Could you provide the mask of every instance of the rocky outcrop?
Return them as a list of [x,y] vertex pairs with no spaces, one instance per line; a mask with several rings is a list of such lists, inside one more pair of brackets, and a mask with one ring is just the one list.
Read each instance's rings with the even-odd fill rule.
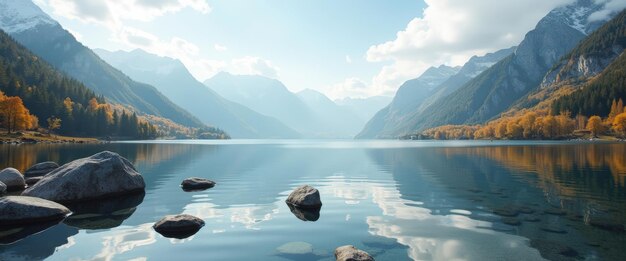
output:
[[60,167],[47,175],[33,186],[25,190],[22,195],[38,197],[59,202],[81,201],[108,197],[136,192],[144,190],[145,184],[142,177],[128,160],[113,152],[105,151],[89,157],[73,161]]
[[11,168],[6,168],[1,171],[0,172],[0,182],[4,183],[6,186],[8,191],[19,190],[21,190],[25,188],[25,180],[23,176],[17,169]]
[[321,208],[322,204],[320,197],[319,191],[316,189],[308,185],[304,185],[295,189],[288,197],[285,202],[297,208],[306,209],[317,209]]
[[374,261],[374,258],[370,256],[367,252],[360,250],[351,245],[347,245],[345,246],[337,247],[334,253],[337,261]]
[[178,215],[173,215],[167,216],[162,219],[154,224],[153,227],[157,232],[166,237],[173,238],[180,238],[178,239],[186,238],[195,234],[201,228],[205,225],[204,221],[202,219],[186,214],[182,214]]
[[17,196],[8,196],[6,197],[0,198],[0,226],[6,226],[28,224],[47,221],[59,221],[65,218],[71,211],[64,206],[57,203],[43,199],[33,197]]
[[59,167],[57,163],[50,161],[46,162],[43,162],[35,164],[25,171],[24,175],[26,178],[33,177],[43,176],[51,172]]
[[216,183],[213,181],[207,179],[195,177],[191,177],[193,178],[188,178],[184,180],[181,184],[182,189],[186,191],[195,191],[208,189],[214,187]]

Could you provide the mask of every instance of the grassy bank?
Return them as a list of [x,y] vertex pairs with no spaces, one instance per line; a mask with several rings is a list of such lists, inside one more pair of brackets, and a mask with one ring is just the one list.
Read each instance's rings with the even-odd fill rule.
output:
[[7,130],[0,130],[0,142],[3,143],[97,143],[102,142],[95,138],[74,137],[44,134],[36,131],[25,131],[15,132],[10,134],[5,131]]

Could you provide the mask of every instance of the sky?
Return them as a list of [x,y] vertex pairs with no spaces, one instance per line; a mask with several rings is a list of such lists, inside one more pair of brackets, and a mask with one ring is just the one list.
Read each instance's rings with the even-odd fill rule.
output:
[[574,0],[472,0],[282,0],[33,0],[36,4],[49,14],[86,46],[114,51],[141,48],[148,52],[181,60],[198,81],[204,81],[222,70],[235,74],[256,74],[280,80],[292,91],[296,92],[307,88],[317,90],[334,99],[349,97],[360,98],[380,95],[391,96],[404,81],[417,77],[429,67],[444,64],[453,66],[461,65],[473,55],[480,55],[517,45],[528,31],[553,8]]

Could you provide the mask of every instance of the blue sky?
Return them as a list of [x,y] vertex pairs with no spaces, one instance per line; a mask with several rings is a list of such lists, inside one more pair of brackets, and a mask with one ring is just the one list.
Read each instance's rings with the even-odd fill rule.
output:
[[[346,97],[392,96],[404,81],[417,77],[430,66],[449,65],[461,65],[473,55],[480,55],[517,45],[542,17],[557,6],[569,3],[575,0],[537,0],[515,1],[489,0],[314,0],[64,0],[34,0],[39,6],[90,48],[101,48],[113,51],[140,48],[152,53],[181,60],[198,80],[203,81],[221,70],[237,74],[258,74],[281,80],[293,92],[308,88],[320,91],[334,99]],[[596,0],[623,6],[624,0]]]

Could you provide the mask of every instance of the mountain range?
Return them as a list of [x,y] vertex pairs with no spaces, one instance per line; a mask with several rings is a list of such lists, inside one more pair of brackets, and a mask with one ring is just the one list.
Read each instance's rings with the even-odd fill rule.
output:
[[129,106],[142,113],[163,117],[180,124],[192,127],[198,127],[205,126],[198,119],[172,102],[155,88],[147,84],[141,83],[133,80],[99,58],[93,51],[77,41],[75,37],[45,13],[31,1],[0,0],[0,28],[9,34],[20,43],[58,69],[83,83],[97,94],[103,96],[112,102]]
[[[583,39],[602,25],[606,21],[590,20],[590,15],[602,9],[604,3],[591,0],[579,0],[573,3],[556,8],[539,21],[535,28],[528,33],[517,47],[486,55],[491,61],[485,66],[459,81],[451,88],[443,84],[435,88],[443,91],[440,96],[430,97],[428,102],[420,102],[420,96],[407,98],[403,93],[406,86],[400,88],[390,107],[384,109],[375,116],[358,136],[360,138],[390,138],[418,132],[428,128],[451,124],[473,124],[482,123],[495,118],[508,110],[521,99],[538,89],[543,81],[549,81],[557,76],[546,76],[562,57],[570,52]],[[394,103],[403,104],[402,99],[413,99],[423,106],[411,110],[407,113],[396,113],[390,109]],[[448,78],[452,80],[457,78],[458,74]],[[423,88],[426,93],[433,92]],[[410,81],[404,84],[410,86]],[[552,75],[558,75],[557,71]],[[471,60],[464,67],[468,66]]]
[[300,134],[276,119],[256,112],[247,107],[222,97],[196,80],[179,60],[163,57],[148,53],[139,49],[129,52],[122,51],[112,52],[100,49],[94,50],[101,58],[136,80],[153,85],[162,93],[183,108],[191,113],[207,125],[216,126],[226,130],[233,138],[298,138]]

